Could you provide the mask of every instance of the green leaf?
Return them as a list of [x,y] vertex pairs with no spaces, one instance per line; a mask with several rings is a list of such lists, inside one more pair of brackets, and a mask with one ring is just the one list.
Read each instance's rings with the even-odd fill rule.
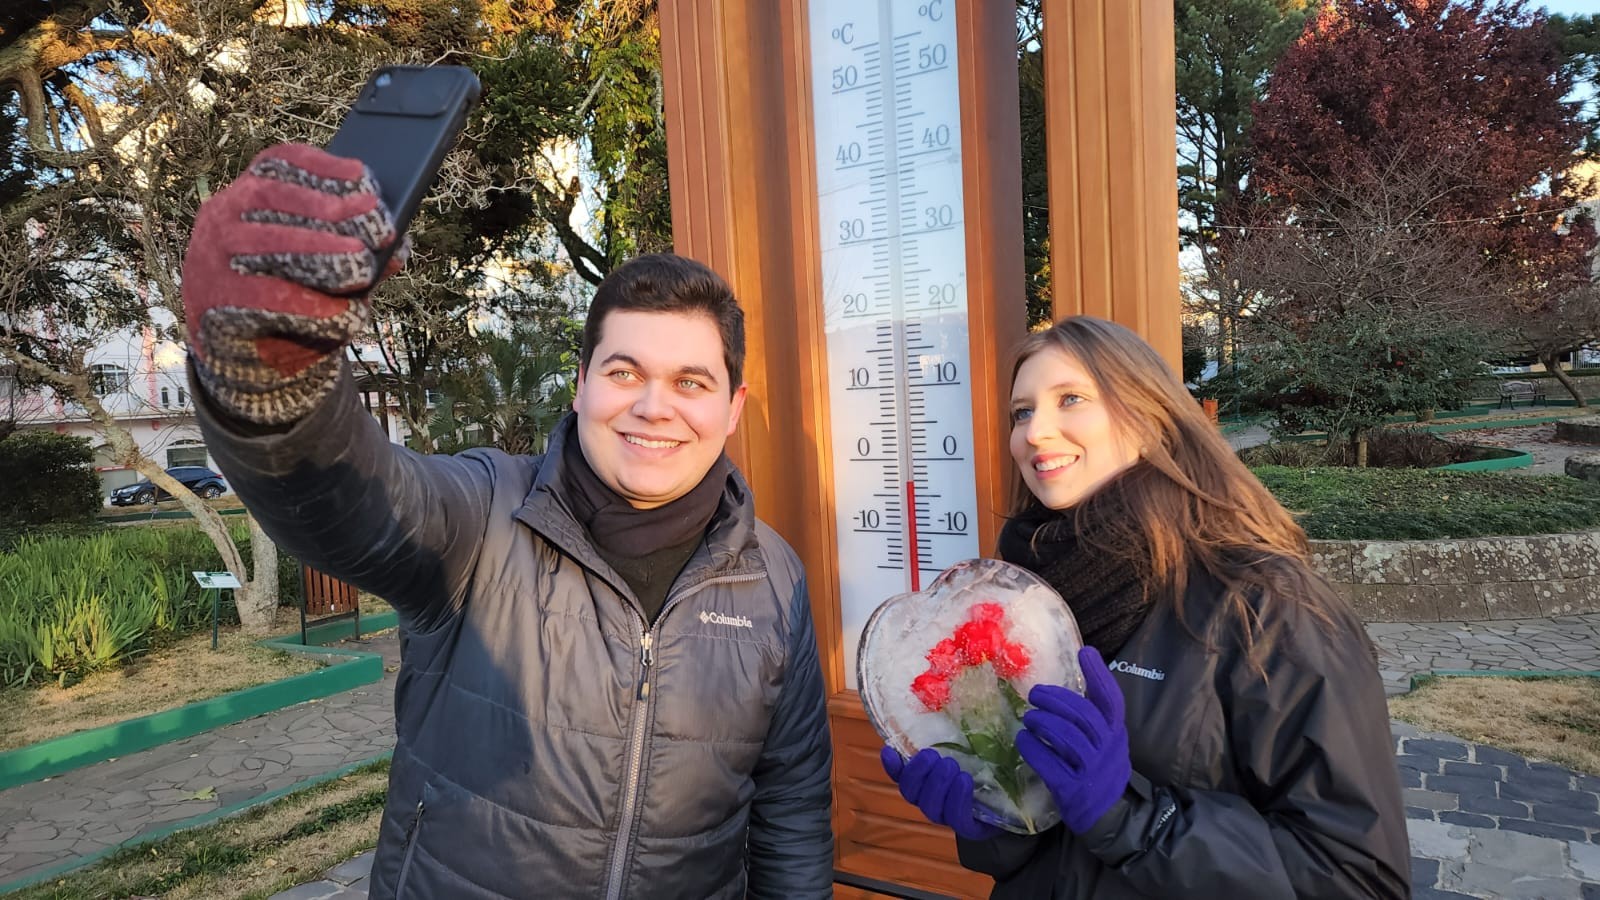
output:
[[930,745],[934,748],[958,751],[968,755],[975,755],[971,747],[964,743],[958,742],[940,742]]
[[997,679],[1000,689],[1014,716],[1020,719],[1028,706],[1026,701],[1009,681],[1004,679]]
[[1007,750],[1012,748],[1006,747],[1004,743],[989,734],[980,732],[967,734],[967,736],[973,748],[973,755],[993,765],[999,765],[1004,763]]

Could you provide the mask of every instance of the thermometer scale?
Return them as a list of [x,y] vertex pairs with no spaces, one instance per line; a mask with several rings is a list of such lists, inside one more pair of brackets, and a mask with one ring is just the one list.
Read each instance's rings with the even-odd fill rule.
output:
[[957,37],[953,0],[812,0],[810,6],[813,112],[825,334],[846,678],[854,687],[856,648],[867,618],[885,598],[922,587],[953,562],[979,555],[973,433]]

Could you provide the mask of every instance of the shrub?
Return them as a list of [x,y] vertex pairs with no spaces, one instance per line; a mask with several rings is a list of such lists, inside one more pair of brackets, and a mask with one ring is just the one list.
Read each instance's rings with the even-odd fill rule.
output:
[[1458,407],[1466,401],[1471,383],[1483,368],[1477,359],[1485,340],[1475,326],[1436,315],[1380,313],[1372,308],[1361,314],[1319,317],[1286,325],[1260,322],[1260,342],[1251,347],[1240,379],[1275,416],[1274,433],[1282,436],[1308,431],[1326,431],[1336,443],[1357,441],[1396,412]]
[[[1435,436],[1424,427],[1393,427],[1368,432],[1368,466],[1376,468],[1432,468],[1495,456],[1492,450],[1449,441]],[[1355,449],[1348,443],[1329,445],[1323,442],[1301,441],[1278,441],[1239,450],[1239,457],[1250,466],[1269,465],[1303,468],[1322,466],[1347,467],[1356,465]]]
[[0,440],[0,528],[13,528],[54,523],[88,522],[103,506],[99,480],[92,468],[93,454],[88,439],[43,431],[19,430]]
[[1297,468],[1262,466],[1253,470],[1263,483],[1296,518],[1310,537],[1321,539],[1421,539],[1554,533],[1600,527],[1600,485],[1560,476],[1537,476],[1410,469]]
[[[31,535],[20,539],[9,553],[0,554],[0,685],[9,686],[52,679],[64,684],[92,671],[111,667],[165,639],[210,626],[211,605],[189,573],[222,567],[214,545],[197,527],[160,527],[131,527],[106,530],[89,536]],[[244,537],[242,524],[233,529],[236,542]]]
[[1453,443],[1435,436],[1424,428],[1414,427],[1379,428],[1368,433],[1368,466],[1387,468],[1434,468],[1460,461],[1469,448],[1465,445]]

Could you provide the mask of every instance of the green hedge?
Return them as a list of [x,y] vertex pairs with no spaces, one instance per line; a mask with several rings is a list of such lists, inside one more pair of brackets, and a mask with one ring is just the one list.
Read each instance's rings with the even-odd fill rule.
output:
[[1566,477],[1407,469],[1291,468],[1280,466],[1260,466],[1252,470],[1314,539],[1422,539],[1553,533],[1600,527],[1600,485]]
[[[197,526],[149,527],[129,526],[79,535],[45,532],[24,536],[0,556],[0,687],[50,680],[65,684],[90,672],[113,667],[162,641],[210,626],[211,606],[190,573],[223,568],[217,549]],[[298,563],[286,555],[280,557],[280,579],[285,597],[299,595]],[[249,566],[248,531],[244,523],[234,523],[230,535]],[[222,609],[228,623],[238,619],[230,603]]]
[[45,431],[21,430],[0,439],[0,531],[54,523],[81,523],[91,521],[102,506],[100,481],[92,469],[93,452],[88,439]]

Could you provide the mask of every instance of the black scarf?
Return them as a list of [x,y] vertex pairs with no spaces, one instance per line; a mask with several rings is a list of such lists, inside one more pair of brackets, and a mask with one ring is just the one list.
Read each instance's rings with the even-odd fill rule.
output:
[[1154,600],[1149,585],[1149,547],[1143,540],[1130,547],[1125,537],[1110,541],[1108,525],[1128,513],[1124,488],[1131,470],[1113,479],[1080,504],[1081,509],[1051,510],[1036,502],[1006,523],[997,541],[1000,558],[1036,573],[1061,595],[1073,613],[1086,644],[1094,647],[1109,661],[1144,620]]
[[630,556],[645,556],[701,538],[720,503],[732,465],[725,454],[718,457],[702,480],[684,496],[652,509],[637,509],[614,491],[593,471],[582,451],[575,421],[563,446],[564,480],[575,518],[585,526],[598,547],[612,553],[626,553]]

